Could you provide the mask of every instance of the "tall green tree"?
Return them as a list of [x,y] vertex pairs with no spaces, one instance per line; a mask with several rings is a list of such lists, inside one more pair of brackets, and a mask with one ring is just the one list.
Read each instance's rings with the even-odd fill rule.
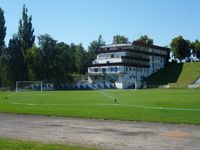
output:
[[78,74],[83,73],[84,73],[84,65],[86,60],[84,59],[85,57],[85,52],[83,47],[82,44],[80,44],[76,47],[75,60],[75,65],[77,69],[77,73],[80,73]]
[[144,35],[142,36],[138,39],[135,41],[142,44],[153,45],[153,39],[150,38],[146,35]]
[[184,39],[182,36],[177,36],[179,37],[174,37],[176,38],[172,39],[170,46],[171,46],[171,51],[172,49],[173,55],[176,57],[174,58],[178,58],[182,63],[183,58],[184,60],[185,58],[190,56],[190,43],[189,41]]
[[14,35],[12,39],[10,39],[8,47],[6,50],[4,55],[7,60],[6,60],[9,70],[9,76],[12,89],[13,87],[14,89],[15,83],[16,81],[21,80],[25,80],[27,78],[26,75],[25,62],[22,49],[21,46],[20,41],[17,35]]
[[[21,47],[23,53],[23,57],[26,58],[27,58],[27,52],[29,48],[30,50],[33,45],[35,40],[35,39],[33,26],[32,28],[32,16],[28,16],[28,10],[25,5],[23,5],[22,14],[22,19],[20,19],[19,23],[18,32],[18,36]],[[24,80],[30,80],[31,77],[29,77],[31,71],[29,67],[32,65],[27,63],[29,62],[25,59],[25,66],[24,70],[26,70],[26,79]]]
[[39,43],[40,56],[41,64],[41,71],[42,79],[44,80],[54,82],[52,83],[56,84],[60,82],[63,81],[64,77],[64,71],[63,60],[61,51],[57,48],[57,41],[53,39],[50,35],[46,34],[45,35],[41,35],[38,37]]
[[129,41],[127,37],[121,35],[117,35],[113,37],[113,44],[122,44],[129,43]]
[[5,45],[4,39],[6,35],[6,29],[5,25],[4,12],[1,8],[0,6],[0,56],[1,56],[3,49]]
[[98,46],[97,44],[98,47],[96,48],[100,48],[100,46],[104,46],[106,43],[103,39],[102,35],[99,35],[98,40],[97,38],[97,42]]
[[69,45],[63,42],[58,43],[56,45],[56,49],[58,50],[61,57],[63,70],[64,70],[65,74],[68,74],[69,72],[69,63],[70,65],[69,56],[69,51],[68,53],[69,49]]
[[30,80],[41,80],[41,75],[40,71],[41,73],[40,66],[41,68],[41,63],[39,51],[39,48],[34,45],[31,48],[27,49],[27,51],[25,57],[26,62],[28,66],[28,75]]
[[69,73],[73,73],[77,71],[75,64],[75,60],[76,46],[74,43],[72,43],[69,45],[68,54],[68,59],[70,63],[68,65],[68,71]]
[[4,74],[5,68],[4,69],[5,65],[4,67],[5,64],[3,62],[3,57],[2,59],[3,52],[5,48],[5,44],[4,40],[6,35],[6,29],[5,25],[4,12],[1,8],[0,6],[0,69],[1,67],[0,72],[0,87],[2,84],[2,82]]
[[28,16],[28,10],[24,4],[23,6],[22,15],[22,19],[20,19],[19,24],[18,33],[19,39],[21,43],[24,54],[26,54],[27,49],[31,48],[34,43],[35,39],[34,32],[34,30],[32,26],[32,16]]
[[98,39],[91,42],[89,46],[88,45],[87,60],[88,61],[87,64],[90,65],[91,65],[93,60],[95,59],[96,55],[96,50],[97,52],[100,48],[100,47],[105,45],[105,41],[103,40],[102,35],[99,35]]

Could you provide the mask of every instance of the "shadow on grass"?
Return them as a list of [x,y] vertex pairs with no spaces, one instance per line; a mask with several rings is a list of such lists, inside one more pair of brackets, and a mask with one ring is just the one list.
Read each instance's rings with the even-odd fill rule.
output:
[[173,83],[177,82],[178,79],[182,71],[183,67],[183,63],[170,63],[165,67],[167,68],[162,69],[159,71],[153,74],[149,77],[146,80],[148,89],[149,88],[156,88],[160,86],[161,85],[167,85],[169,83]]

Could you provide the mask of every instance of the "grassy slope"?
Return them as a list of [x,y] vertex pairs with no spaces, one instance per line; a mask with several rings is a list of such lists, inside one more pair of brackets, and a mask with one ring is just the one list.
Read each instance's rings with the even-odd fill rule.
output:
[[23,141],[10,139],[1,139],[0,137],[0,149],[3,150],[99,150],[101,149],[93,148],[86,148],[73,146],[57,144],[46,144],[38,142]]
[[147,84],[151,87],[157,87],[160,85],[164,85],[168,84],[173,88],[183,88],[187,87],[187,85],[192,83],[198,79],[199,77],[200,79],[200,62],[193,62],[195,63],[191,63],[175,64],[171,63],[164,69],[152,75],[148,78],[147,79]]
[[[187,123],[192,124],[200,124],[200,111],[173,110],[151,109],[135,107],[133,105],[145,106],[179,108],[189,108],[200,109],[200,90],[176,89],[155,89],[153,90],[139,90],[135,91],[131,90],[115,90],[93,91],[77,91],[43,92],[18,93],[13,95],[7,100],[5,100],[6,93],[0,93],[0,112],[9,112],[16,113],[33,114],[54,115],[76,117],[109,119],[126,120],[148,121],[161,122]],[[116,98],[119,105],[114,104],[113,99],[109,98],[110,95]],[[8,103],[11,101],[25,104],[19,105],[15,105]],[[34,104],[39,104],[37,105],[26,105],[29,103]],[[51,104],[48,106],[43,104]],[[56,106],[53,104],[58,104]]]

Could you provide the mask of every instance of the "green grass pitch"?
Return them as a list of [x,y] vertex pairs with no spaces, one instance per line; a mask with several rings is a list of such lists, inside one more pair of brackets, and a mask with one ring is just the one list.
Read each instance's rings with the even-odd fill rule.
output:
[[[60,91],[38,92],[22,92],[16,93],[4,92],[0,92],[0,112],[6,112],[27,114],[31,114],[52,115],[73,117],[88,118],[98,118],[103,119],[124,120],[145,121],[162,122],[181,123],[194,124],[200,124],[200,90],[178,89],[153,89],[149,90],[105,90],[83,91]],[[116,99],[116,104],[114,100],[114,99]],[[6,100],[6,96],[8,97]]]

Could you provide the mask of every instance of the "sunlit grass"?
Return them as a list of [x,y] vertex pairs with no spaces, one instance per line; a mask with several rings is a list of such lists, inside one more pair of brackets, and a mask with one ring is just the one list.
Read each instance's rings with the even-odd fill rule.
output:
[[[27,92],[15,93],[9,96],[6,101],[6,93],[2,92],[0,94],[0,112],[6,112],[17,113],[30,114],[53,115],[73,117],[90,118],[112,119],[123,120],[149,121],[158,122],[188,123],[191,124],[200,124],[200,90],[176,89],[154,89],[150,90],[118,90],[74,91],[63,91],[35,92]],[[115,104],[114,99],[118,100]]]
[[87,148],[75,146],[58,144],[50,144],[38,142],[25,141],[9,139],[4,139],[0,138],[0,149],[3,150],[99,150],[101,149],[93,148]]

